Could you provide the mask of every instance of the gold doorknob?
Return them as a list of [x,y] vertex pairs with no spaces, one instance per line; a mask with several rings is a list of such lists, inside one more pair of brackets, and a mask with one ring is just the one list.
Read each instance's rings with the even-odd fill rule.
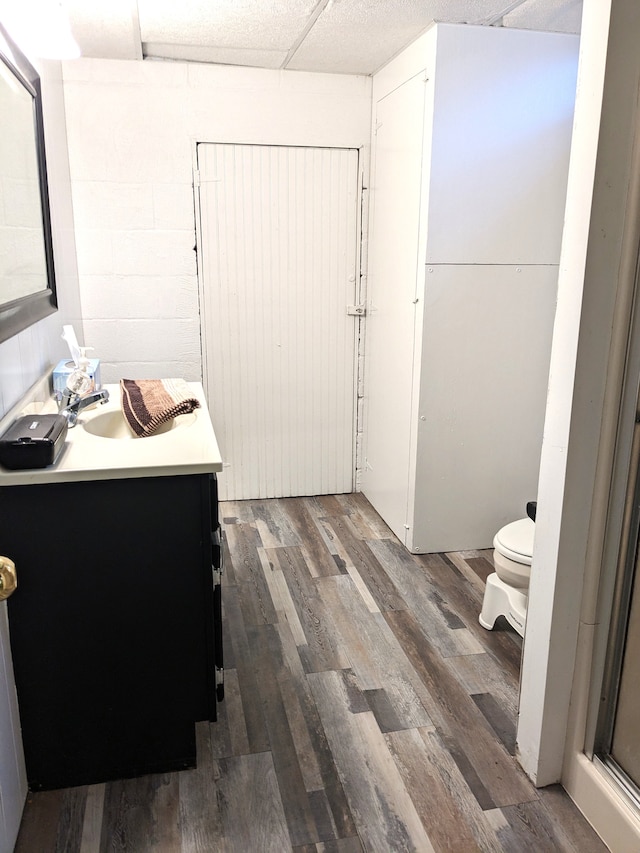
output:
[[0,601],[4,600],[10,596],[15,590],[17,586],[17,576],[14,562],[6,557],[0,555]]

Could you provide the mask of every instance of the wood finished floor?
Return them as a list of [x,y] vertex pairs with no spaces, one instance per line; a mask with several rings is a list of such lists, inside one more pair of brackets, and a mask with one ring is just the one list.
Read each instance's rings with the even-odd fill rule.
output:
[[179,853],[285,853],[348,853],[505,851],[511,853],[607,850],[559,786],[536,791],[513,759],[521,640],[509,627],[487,632],[477,623],[486,576],[491,570],[489,551],[416,556],[407,553],[361,495],[222,503],[221,510],[228,548],[224,579],[226,697],[217,723],[198,725],[198,766],[195,770],[29,795],[16,853],[106,853],[112,851]]

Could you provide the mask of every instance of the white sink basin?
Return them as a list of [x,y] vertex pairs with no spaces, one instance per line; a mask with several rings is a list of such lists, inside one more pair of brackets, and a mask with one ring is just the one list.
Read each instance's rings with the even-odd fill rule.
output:
[[[141,440],[131,441],[135,436],[124,417],[121,406],[119,384],[109,384],[104,386],[110,395],[108,402],[81,411],[75,427],[68,430],[63,448],[55,464],[42,469],[8,470],[0,469],[0,486],[39,483],[92,481],[126,478],[170,476],[219,472],[223,469],[222,460],[213,429],[203,388],[200,383],[188,383],[193,395],[200,403],[200,408],[189,414],[182,415],[162,425],[157,432]],[[50,377],[48,374],[34,391],[38,396],[33,396],[20,402],[2,418],[0,433],[10,425],[16,417],[25,414],[56,413],[58,409],[56,402],[50,394]]]
[[[118,409],[93,415],[82,422],[81,426],[87,432],[97,437],[121,440],[139,438],[132,430],[125,418],[122,411]],[[195,416],[193,413],[180,416],[162,424],[155,432],[145,438],[145,440],[169,433],[183,426],[187,426],[195,422]]]

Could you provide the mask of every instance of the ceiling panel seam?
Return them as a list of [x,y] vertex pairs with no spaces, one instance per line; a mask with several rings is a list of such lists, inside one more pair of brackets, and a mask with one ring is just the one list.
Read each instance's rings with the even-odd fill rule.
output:
[[331,4],[332,0],[319,0],[319,1],[311,14],[307,23],[300,34],[294,42],[283,62],[281,68],[285,69],[310,31],[313,27],[320,16],[327,6]]
[[502,20],[503,17],[512,12],[521,6],[528,2],[528,0],[514,0],[499,12],[495,13],[476,22],[477,25],[482,25],[491,26]]
[[139,12],[138,0],[131,0],[132,35],[134,52],[136,53],[136,59],[140,60],[144,59]]

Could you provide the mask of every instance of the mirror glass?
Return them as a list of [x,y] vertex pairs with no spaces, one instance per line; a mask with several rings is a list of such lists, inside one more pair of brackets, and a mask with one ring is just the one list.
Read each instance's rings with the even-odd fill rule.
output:
[[49,213],[39,76],[0,25],[0,176],[0,341],[4,340],[57,309]]

